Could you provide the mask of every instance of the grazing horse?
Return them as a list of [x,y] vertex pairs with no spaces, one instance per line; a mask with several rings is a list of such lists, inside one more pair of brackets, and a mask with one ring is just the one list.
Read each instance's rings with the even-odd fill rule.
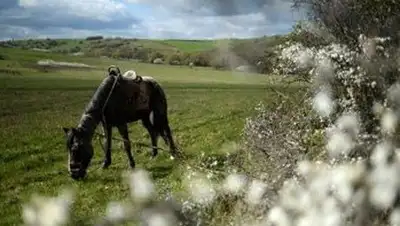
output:
[[92,140],[97,126],[101,123],[104,129],[106,139],[104,145],[105,159],[104,157],[103,168],[108,168],[111,163],[111,148],[112,128],[116,127],[124,140],[124,149],[127,155],[130,167],[135,169],[135,161],[131,151],[131,146],[128,133],[128,123],[140,120],[150,135],[152,146],[152,157],[154,158],[158,153],[157,142],[160,135],[169,146],[171,155],[175,157],[177,153],[175,144],[171,134],[167,114],[167,102],[165,93],[159,83],[151,77],[136,75],[135,71],[130,70],[121,75],[119,68],[112,66],[108,69],[108,76],[104,78],[89,102],[80,120],[79,125],[75,128],[71,128],[63,127],[66,137],[66,145],[69,153],[68,168],[71,177],[76,180],[84,178],[87,173],[87,169],[93,156],[93,151]]

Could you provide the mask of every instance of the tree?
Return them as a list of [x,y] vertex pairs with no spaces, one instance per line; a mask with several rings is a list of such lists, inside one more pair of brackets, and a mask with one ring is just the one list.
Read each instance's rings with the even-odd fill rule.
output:
[[364,34],[368,37],[372,37],[376,36],[381,37],[388,37],[392,38],[393,42],[399,44],[400,17],[400,3],[396,0],[293,0],[293,7],[296,9],[302,9],[306,11],[309,19],[326,28],[329,33],[335,37],[338,41],[354,47],[357,46],[358,39],[360,34]]
[[[375,101],[383,99],[386,91],[398,79],[397,62],[399,58],[398,49],[400,37],[400,5],[397,0],[292,0],[294,9],[305,10],[308,16],[309,22],[316,24],[317,27],[332,37],[336,43],[344,44],[351,50],[358,54],[357,58],[354,62],[353,69],[357,70],[359,69],[363,72],[360,76],[364,82],[354,88],[358,90],[354,98],[357,103],[357,108],[365,125],[366,130],[369,134],[377,128],[379,122],[374,119],[372,107]],[[343,88],[348,88],[349,84],[339,83],[335,86]],[[376,37],[381,38],[390,38],[384,43],[377,41]],[[369,86],[370,82],[379,84],[373,90]],[[337,89],[337,95],[342,95],[340,89]],[[380,52],[378,45],[384,50]],[[353,80],[350,85],[355,85]],[[348,66],[343,64],[343,68]]]

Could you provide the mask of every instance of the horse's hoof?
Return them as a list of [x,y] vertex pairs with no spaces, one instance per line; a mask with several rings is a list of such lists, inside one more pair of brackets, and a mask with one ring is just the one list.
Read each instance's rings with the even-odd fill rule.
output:
[[103,170],[104,169],[110,168],[109,167],[111,164],[111,162],[104,162],[102,166]]
[[151,159],[153,159],[157,157],[158,153],[157,152],[153,152],[151,155]]
[[132,170],[135,169],[135,163],[130,163],[130,167]]

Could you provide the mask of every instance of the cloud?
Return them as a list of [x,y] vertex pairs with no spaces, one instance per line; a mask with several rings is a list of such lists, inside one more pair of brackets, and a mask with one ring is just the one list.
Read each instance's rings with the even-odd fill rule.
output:
[[[8,38],[4,35],[11,35],[9,38],[25,36],[22,34],[32,34],[59,29],[64,31],[69,29],[98,31],[107,30],[129,29],[133,23],[138,23],[139,19],[133,16],[124,3],[111,0],[93,0],[89,1],[71,0],[66,1],[62,0],[7,0],[4,2],[0,3],[0,27],[6,28],[0,38]],[[25,31],[21,33],[17,31]]]
[[280,19],[287,18],[287,14],[290,10],[292,4],[291,0],[254,0],[250,1],[246,0],[169,0],[167,5],[164,0],[125,0],[125,2],[146,4],[155,7],[176,13],[180,13],[189,15],[206,16],[228,16],[243,15],[257,13],[261,13],[265,14],[267,18],[273,19]]
[[294,22],[300,16],[291,11],[291,4],[290,0],[255,0],[251,1],[239,0],[169,0],[167,5],[164,0],[124,0],[129,3],[142,4],[152,8],[157,12],[143,20],[141,25],[150,37],[174,37],[178,36],[182,38],[218,38],[235,37],[240,38],[269,35],[286,33],[290,31]]
[[169,0],[167,4],[164,0],[93,0],[89,1],[71,0],[1,0],[0,5],[0,39],[18,38],[53,37],[84,37],[90,35],[119,36],[143,38],[205,38],[250,37],[285,33],[289,31],[296,17],[291,13],[289,0],[256,0],[252,1],[238,0]]
[[241,15],[236,15],[227,17],[213,16],[204,17],[200,16],[184,17],[178,17],[161,20],[154,19],[146,21],[142,21],[141,27],[137,27],[136,29],[143,29],[143,32],[147,32],[148,36],[156,38],[168,37],[175,38],[192,38],[196,39],[203,38],[224,38],[228,37],[239,38],[244,38],[283,33],[288,32],[291,28],[291,24],[281,23],[273,23],[268,21],[263,13],[251,13],[253,14]]

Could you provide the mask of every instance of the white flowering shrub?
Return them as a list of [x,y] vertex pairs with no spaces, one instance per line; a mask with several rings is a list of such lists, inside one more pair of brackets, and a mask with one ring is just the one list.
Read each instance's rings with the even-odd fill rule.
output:
[[314,108],[320,115],[324,119],[335,118],[345,111],[352,111],[357,112],[362,122],[361,128],[369,134],[378,133],[378,129],[379,122],[374,116],[372,106],[376,104],[386,105],[384,95],[389,86],[393,85],[394,71],[397,72],[397,65],[394,65],[392,61],[398,57],[391,51],[385,51],[384,47],[386,42],[391,40],[380,38],[367,38],[364,36],[360,36],[359,51],[350,49],[346,45],[333,43],[320,48],[306,47],[298,43],[286,43],[286,46],[282,46],[281,56],[280,54],[281,63],[277,64],[276,73],[280,73],[285,75],[289,72],[293,72],[297,73],[300,71],[308,75],[306,80],[314,84],[314,88],[317,98],[311,100]]
[[[312,84],[311,88],[312,96],[305,101],[317,115],[310,114],[308,123],[304,123],[306,117],[300,113],[289,114],[279,109],[261,109],[256,116],[248,120],[245,129],[246,143],[254,150],[260,150],[250,154],[258,157],[260,152],[266,152],[263,165],[273,165],[267,173],[284,173],[284,183],[277,193],[278,197],[271,208],[267,210],[267,225],[368,225],[386,223],[392,225],[399,225],[399,183],[395,174],[400,168],[396,136],[399,113],[400,86],[395,82],[398,70],[396,51],[387,47],[388,39],[359,37],[359,49],[351,49],[345,45],[333,43],[320,48],[306,47],[298,43],[286,43],[282,48],[280,59],[276,72],[284,75],[302,73],[308,75],[307,80]],[[313,152],[310,156],[310,146],[315,144],[304,142],[304,138],[301,134],[314,138],[324,136],[324,145],[317,144],[320,154]],[[286,165],[285,158],[270,158],[276,156],[292,157],[291,166],[286,171],[279,166]],[[281,141],[280,145],[275,143],[279,136]],[[288,149],[287,144],[296,144]],[[285,125],[284,130],[277,125]],[[304,150],[306,158],[300,154]],[[268,178],[267,182],[276,182]],[[302,124],[300,128],[295,127]]]

